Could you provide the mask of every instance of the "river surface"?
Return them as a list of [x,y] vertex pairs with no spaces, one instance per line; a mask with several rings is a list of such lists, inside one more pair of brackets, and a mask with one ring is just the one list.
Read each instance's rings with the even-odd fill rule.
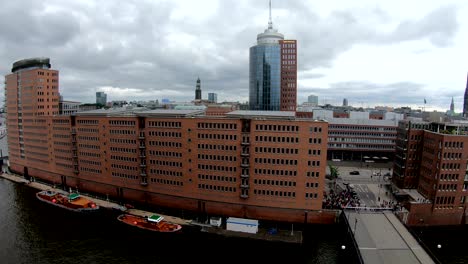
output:
[[[0,264],[31,263],[71,263],[76,264],[113,263],[214,263],[218,264],[229,263],[322,263],[326,264],[341,263],[359,263],[350,239],[343,224],[329,225],[313,225],[304,230],[304,243],[301,245],[253,240],[242,238],[229,238],[201,232],[195,229],[183,229],[182,233],[162,234],[141,230],[122,224],[116,220],[117,213],[105,210],[90,214],[79,214],[51,206],[36,199],[34,189],[0,178]],[[434,253],[446,263],[468,263],[467,231],[465,227],[462,240],[460,236],[460,229],[451,228],[448,232],[444,229],[427,229],[420,231],[421,236],[428,239],[427,247],[433,247],[440,243],[444,247]],[[346,249],[341,249],[341,245],[346,245]]]

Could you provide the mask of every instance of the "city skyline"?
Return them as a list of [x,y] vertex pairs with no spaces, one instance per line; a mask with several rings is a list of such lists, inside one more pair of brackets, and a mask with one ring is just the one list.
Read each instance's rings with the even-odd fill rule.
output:
[[[195,82],[198,76],[205,81],[203,91],[217,93],[220,101],[248,101],[248,51],[255,41],[256,35],[264,29],[268,18],[268,1],[208,1],[134,2],[115,6],[110,2],[101,2],[19,1],[7,3],[1,11],[3,53],[1,57],[0,69],[4,75],[9,74],[11,62],[30,57],[50,57],[61,74],[60,87],[65,100],[92,102],[97,91],[107,92],[109,100],[129,98],[133,100],[170,98],[179,101],[191,101]],[[427,99],[426,110],[448,110],[453,95],[456,112],[462,112],[467,68],[466,63],[460,62],[459,54],[463,54],[468,41],[461,33],[468,25],[462,18],[468,11],[468,5],[462,1],[413,1],[409,4],[402,1],[382,1],[377,5],[371,1],[321,3],[294,1],[272,1],[272,17],[276,28],[292,39],[298,39],[298,103],[306,102],[309,94],[319,95],[319,103],[341,104],[343,98],[347,98],[352,106],[371,106],[380,105],[422,107]]]

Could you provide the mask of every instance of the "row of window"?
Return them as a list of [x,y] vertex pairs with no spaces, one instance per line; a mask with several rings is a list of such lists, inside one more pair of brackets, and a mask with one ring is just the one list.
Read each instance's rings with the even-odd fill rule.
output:
[[152,146],[170,147],[174,147],[178,148],[182,147],[182,143],[178,142],[174,142],[160,141],[149,141],[149,145]]
[[215,185],[203,184],[198,184],[198,188],[200,189],[209,190],[225,192],[236,192],[236,187],[224,186]]
[[284,148],[280,148],[262,147],[255,147],[255,152],[258,153],[266,153],[285,154],[298,154],[298,149]]
[[310,127],[309,130],[312,134],[313,131],[314,133],[318,133],[322,132],[322,127],[317,127],[313,126],[315,127]]
[[453,196],[437,196],[435,200],[435,204],[453,204],[455,201],[455,197]]
[[158,121],[149,121],[148,123],[149,127],[158,127],[175,128],[181,128],[181,122],[176,122]]
[[360,132],[342,131],[329,131],[328,135],[331,136],[340,136],[359,137],[369,137],[388,138],[395,138],[395,134],[393,133],[370,132]]
[[297,171],[287,170],[268,169],[261,169],[255,168],[254,171],[255,174],[271,175],[280,176],[297,176]]
[[330,148],[334,148],[353,149],[372,149],[389,150],[393,150],[395,149],[395,145],[391,144],[392,145],[380,145],[374,144],[376,145],[360,144],[348,144],[342,143],[344,144],[328,144],[329,149]]
[[223,140],[237,140],[237,135],[223,134],[208,134],[198,133],[198,138],[201,139],[206,139]]
[[[53,124],[69,124],[70,122],[70,120],[68,119],[54,119],[52,120]],[[65,128],[68,130],[68,127]]]
[[445,171],[445,169],[449,170],[453,169],[457,170],[460,169],[460,164],[458,163],[442,163],[442,169],[444,169]]
[[78,128],[79,133],[80,132],[91,133],[99,133],[99,129],[93,128]]
[[99,141],[99,137],[85,136],[78,136],[79,141],[80,140],[87,141]]
[[198,159],[206,160],[217,161],[228,161],[232,162],[233,161],[237,161],[237,160],[236,156],[232,156],[214,155],[202,154],[198,154]]
[[318,178],[320,174],[318,171],[307,171],[306,176],[309,177],[314,177]]
[[69,164],[62,163],[58,162],[55,162],[56,166],[69,169],[73,168],[73,165]]
[[216,150],[225,151],[235,151],[237,150],[237,146],[233,145],[222,145],[204,144],[198,144],[198,149]]
[[275,180],[263,179],[254,179],[254,184],[263,185],[269,185],[290,187],[292,186],[296,186],[296,182],[292,181]]
[[137,153],[137,150],[135,149],[124,148],[114,147],[110,147],[110,150],[113,152],[131,153]]
[[99,158],[102,156],[98,153],[96,153],[84,152],[80,151],[80,153],[79,151],[80,156],[94,157]]
[[25,145],[27,149],[34,149],[38,150],[47,151],[48,149],[48,147],[47,147],[32,145],[26,144],[28,145]]
[[81,125],[98,125],[99,123],[99,121],[97,120],[85,120],[79,119],[81,120],[77,120],[77,123]]
[[72,151],[71,150],[63,149],[54,149],[55,152],[66,153],[71,153]]
[[197,126],[200,129],[215,129],[232,130],[236,130],[237,128],[237,124],[227,123],[198,123]]
[[457,184],[439,184],[438,186],[438,190],[441,191],[456,191],[458,186]]
[[461,159],[462,157],[462,153],[455,153],[445,152],[443,156],[445,160],[446,159]]
[[308,199],[316,199],[318,198],[318,194],[316,193],[305,193],[305,198]]
[[299,143],[299,138],[297,137],[284,137],[266,136],[255,136],[255,141],[260,142],[273,142],[292,143]]
[[320,161],[314,161],[316,160],[310,161],[309,159],[308,164],[308,166],[316,167],[320,167]]
[[278,191],[259,189],[254,189],[254,194],[259,195],[270,196],[285,197],[289,197],[293,198],[297,195],[296,194],[295,192],[285,191]]
[[225,176],[213,175],[198,174],[198,179],[207,180],[223,181],[228,182],[236,182],[236,178],[234,177]]
[[163,160],[152,160],[151,158],[150,163],[150,164],[155,165],[166,166],[177,167],[182,168],[182,162],[167,161]]
[[85,167],[81,167],[80,165],[80,171],[88,172],[90,173],[101,174],[102,172],[101,170],[92,168]]
[[390,144],[394,144],[395,142],[395,140],[388,139],[377,139],[359,138],[341,138],[329,137],[328,140],[330,142],[348,142],[367,143],[371,143]]
[[153,174],[167,176],[173,176],[182,177],[182,172],[180,171],[163,170],[159,169],[150,169],[150,173]]
[[86,164],[90,165],[101,166],[101,162],[100,161],[86,160],[80,159],[79,162],[81,164]]
[[112,143],[125,144],[135,144],[137,143],[136,140],[132,139],[118,138],[110,138],[110,142]]
[[118,164],[112,163],[111,166],[112,168],[119,169],[134,171],[137,171],[138,169],[138,167],[125,165],[123,164]]
[[137,162],[137,158],[130,157],[120,156],[111,155],[111,159],[114,160],[124,161],[129,162]]
[[152,155],[156,156],[169,157],[175,157],[179,158],[182,157],[182,153],[178,152],[163,151],[159,151],[149,150],[149,154]]
[[182,137],[182,133],[180,132],[161,131],[160,131],[149,131],[149,136],[167,137],[171,137],[180,138]]
[[135,121],[123,120],[109,120],[109,125],[116,126],[135,126],[136,124],[136,122]]
[[237,168],[237,167],[224,166],[218,165],[200,164],[198,164],[198,169],[207,170],[223,171],[236,172]]
[[317,188],[319,187],[319,183],[316,183],[306,182],[306,188]]
[[464,142],[452,142],[448,141],[450,142],[444,142],[444,146],[447,148],[459,148],[463,149]]
[[138,176],[128,174],[117,172],[111,172],[111,174],[113,177],[117,177],[121,178],[130,179],[137,180],[138,178]]
[[73,161],[73,158],[72,157],[60,156],[55,155],[55,159],[57,159],[69,161]]
[[183,186],[183,182],[181,181],[170,180],[166,179],[152,178],[151,177],[151,182],[156,183],[168,185],[179,186]]
[[321,150],[319,149],[309,149],[308,154],[311,155],[317,156],[321,155]]
[[116,130],[113,129],[109,130],[109,132],[111,135],[135,135],[136,133],[136,131],[134,130],[128,130],[118,129]]
[[459,176],[459,174],[441,174],[440,176],[440,180],[458,180]]
[[96,145],[84,144],[78,144],[79,147],[82,148],[94,149],[98,150],[100,149],[100,145]]
[[259,164],[264,164],[283,165],[297,165],[299,161],[295,160],[281,159],[263,158],[255,158],[254,161]]
[[330,124],[329,126],[329,130],[334,129],[353,130],[364,130],[383,131],[396,131],[396,128],[394,127],[385,127],[367,126],[360,126],[344,125],[340,125]]
[[256,131],[270,131],[281,132],[279,131],[286,132],[298,132],[299,130],[299,126],[283,125],[279,125],[261,124],[257,124],[255,128],[256,128]]

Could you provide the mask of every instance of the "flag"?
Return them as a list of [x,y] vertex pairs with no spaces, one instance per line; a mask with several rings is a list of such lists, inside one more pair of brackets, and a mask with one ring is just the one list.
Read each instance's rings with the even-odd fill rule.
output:
[[424,100],[424,104],[426,104],[427,103],[425,97]]

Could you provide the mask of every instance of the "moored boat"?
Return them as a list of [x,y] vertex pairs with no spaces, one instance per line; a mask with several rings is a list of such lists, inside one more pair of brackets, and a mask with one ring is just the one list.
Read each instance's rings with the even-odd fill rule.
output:
[[162,216],[158,215],[152,215],[147,217],[143,217],[129,214],[123,214],[118,216],[118,220],[129,225],[148,230],[159,232],[175,232],[181,230],[182,226],[178,224],[167,222]]
[[90,211],[94,211],[99,209],[98,205],[92,201],[83,197],[76,193],[64,193],[48,190],[47,190],[36,193],[36,197],[40,200],[47,203],[63,208],[70,210],[79,212]]

